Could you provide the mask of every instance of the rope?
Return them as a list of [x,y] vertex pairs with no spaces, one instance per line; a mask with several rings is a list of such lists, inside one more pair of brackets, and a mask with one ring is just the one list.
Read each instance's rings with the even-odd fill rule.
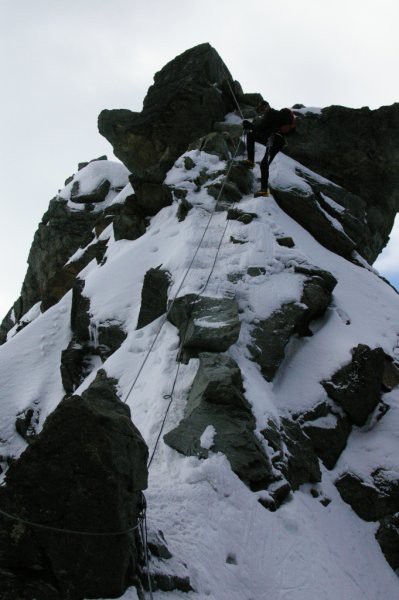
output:
[[139,528],[140,522],[135,526],[121,531],[111,532],[88,532],[59,528],[38,523],[27,520],[12,514],[0,509],[0,514],[11,520],[19,522],[32,527],[54,532],[85,536],[104,537],[125,535],[134,531]]
[[239,111],[242,119],[244,119],[244,117],[238,102],[235,94],[231,86],[229,78],[229,75],[226,69],[225,68],[225,72],[227,80],[228,85],[233,97]]
[[128,391],[123,402],[126,403],[138,380],[151,353],[164,325],[167,320],[177,298],[192,267],[209,227],[217,208],[223,191],[231,170],[234,160],[237,155],[241,141],[241,137],[236,147],[225,178],[223,182],[215,203],[203,233],[188,267],[168,308],[161,322],[157,332],[150,346]]
[[151,576],[149,567],[149,563],[148,538],[148,532],[146,514],[146,505],[145,503],[143,514],[143,518],[141,521],[141,525],[140,530],[143,544],[144,548],[144,556],[146,567],[148,586],[149,595],[151,600],[153,600],[153,594]]
[[[174,391],[177,381],[181,364],[180,359],[181,353],[183,349],[191,316],[194,309],[194,306],[199,297],[205,292],[209,283],[217,262],[218,257],[229,222],[229,220],[227,220],[221,237],[218,246],[213,262],[212,266],[204,286],[202,290],[198,293],[191,304],[191,310],[186,322],[186,328],[181,340],[178,356],[178,364],[174,380],[170,394],[164,396],[165,399],[170,399],[169,403],[163,418],[162,422],[148,465],[148,469],[149,469],[153,460],[162,432],[165,424],[166,418],[174,398]],[[216,201],[216,207],[229,175],[233,164],[238,151],[241,140],[241,138],[237,145],[229,166],[226,176]],[[172,306],[177,297],[176,293],[171,306]]]

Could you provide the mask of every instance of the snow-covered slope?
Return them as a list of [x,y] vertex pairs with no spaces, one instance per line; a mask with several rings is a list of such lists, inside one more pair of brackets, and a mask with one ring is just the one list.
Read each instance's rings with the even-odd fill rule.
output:
[[[148,270],[162,265],[173,276],[168,298],[204,291],[213,298],[232,298],[238,303],[241,325],[239,340],[227,352],[240,366],[246,396],[256,420],[257,437],[270,421],[308,411],[328,396],[321,383],[351,360],[351,349],[359,344],[382,348],[386,354],[399,359],[399,297],[371,268],[363,268],[326,249],[270,199],[245,196],[235,207],[257,216],[248,224],[229,219],[226,231],[226,209],[213,212],[216,200],[194,181],[202,171],[216,174],[227,166],[216,156],[194,149],[178,159],[166,178],[166,184],[185,189],[192,208],[182,222],[177,221],[177,200],[152,218],[144,235],[135,240],[114,240],[112,223],[99,236],[108,242],[104,262],[91,261],[78,276],[85,281],[84,296],[90,299],[90,327],[93,341],[100,323],[118,321],[127,333],[125,341],[103,364],[98,356],[76,394],[80,394],[93,380],[99,367],[118,380],[121,398],[131,407],[132,419],[153,452],[168,405],[177,366],[179,331],[162,316],[143,328],[136,329],[144,277]],[[163,571],[189,578],[194,592],[154,592],[154,598],[233,600],[337,600],[380,600],[398,597],[399,579],[386,561],[374,536],[379,524],[363,522],[342,499],[333,482],[347,469],[367,480],[378,466],[397,478],[399,471],[398,437],[399,389],[383,396],[389,412],[379,421],[372,414],[364,427],[355,427],[334,470],[322,469],[322,481],[317,484],[305,484],[291,494],[275,513],[265,509],[258,501],[266,492],[252,492],[233,472],[225,455],[212,451],[213,431],[204,432],[203,445],[211,450],[207,459],[183,456],[165,444],[161,435],[149,473],[147,522],[151,533],[161,529],[174,559],[162,565]],[[0,429],[0,453],[3,458],[18,456],[27,444],[14,428],[17,413],[34,408],[38,431],[64,395],[60,373],[61,353],[71,340],[70,317],[72,291],[44,313],[32,309],[29,324],[0,347],[1,406]],[[283,304],[297,302],[303,288],[303,277],[294,271],[295,267],[308,264],[330,272],[337,280],[332,302],[323,317],[312,324],[312,337],[293,337],[286,348],[285,358],[273,382],[267,382],[247,349],[254,321],[266,319]],[[79,174],[81,189],[88,193],[104,178],[115,177],[118,186],[126,185],[118,196],[114,191],[99,208],[123,201],[132,189],[118,163],[103,161],[86,166]],[[198,358],[180,366],[172,404],[166,417],[163,434],[177,427],[183,416],[189,391],[199,366]],[[271,166],[271,184],[276,187],[298,187],[295,161],[281,154]],[[276,239],[290,236],[296,245],[292,248],[280,246]],[[124,600],[137,598],[133,587],[124,594]],[[209,227],[190,268],[190,264],[208,223]],[[59,196],[69,201],[71,184]],[[143,367],[143,362],[156,336],[156,341]],[[187,156],[196,164],[187,170]],[[142,366],[142,371],[130,394],[131,387]],[[263,439],[264,452],[271,453]],[[217,261],[207,284],[215,257]],[[73,211],[81,209],[69,202]]]

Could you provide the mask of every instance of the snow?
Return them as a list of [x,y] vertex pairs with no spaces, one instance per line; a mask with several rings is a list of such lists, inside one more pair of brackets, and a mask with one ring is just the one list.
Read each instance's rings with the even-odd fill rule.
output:
[[[110,190],[104,201],[94,205],[94,211],[99,211],[114,203],[123,202],[129,194],[134,192],[128,180],[129,171],[122,163],[114,161],[104,160],[91,162],[75,174],[73,180],[64,187],[58,194],[58,198],[69,201],[67,205],[71,210],[85,210],[85,205],[76,203],[71,200],[71,193],[73,185],[77,182],[79,183],[79,194],[88,194],[95,190],[100,184],[107,179],[111,185]],[[124,189],[119,191],[120,187]]]
[[326,203],[330,205],[333,209],[339,213],[343,213],[345,212],[345,208],[330,198],[325,194],[321,192],[321,195]]
[[293,109],[296,114],[298,113],[304,115],[310,114],[321,115],[323,109],[318,107],[303,107],[303,108],[296,109],[298,108]]
[[[117,320],[129,334],[119,349],[101,366],[119,382],[120,393],[131,409],[132,417],[152,452],[166,411],[176,370],[179,343],[178,330],[162,317],[136,331],[144,275],[148,269],[161,265],[173,275],[168,298],[206,290],[208,296],[236,298],[242,327],[237,343],[228,350],[242,370],[245,394],[255,416],[258,433],[271,417],[276,423],[281,416],[311,408],[327,396],[320,383],[351,359],[350,349],[360,343],[381,347],[391,356],[398,351],[399,327],[399,302],[397,294],[372,271],[353,264],[323,247],[304,229],[280,209],[274,199],[245,197],[239,208],[259,215],[248,225],[230,220],[218,252],[218,246],[226,224],[226,211],[212,213],[216,201],[203,189],[197,191],[193,181],[202,170],[221,172],[227,165],[216,157],[194,149],[180,157],[167,175],[167,184],[184,187],[193,208],[181,224],[176,220],[177,202],[153,216],[145,234],[136,240],[114,240],[111,225],[107,229],[108,245],[105,264],[90,263],[80,275],[85,281],[84,295],[89,297],[93,331],[103,321]],[[234,475],[224,454],[211,452],[206,460],[184,457],[160,441],[151,466],[147,496],[149,530],[162,530],[178,573],[180,563],[185,562],[195,592],[154,592],[154,599],[219,600],[337,600],[382,600],[398,596],[398,579],[384,558],[374,536],[376,524],[362,522],[341,498],[332,482],[347,467],[366,478],[379,465],[393,475],[399,471],[399,391],[383,396],[391,410],[380,420],[354,430],[334,471],[323,470],[322,482],[316,486],[304,485],[275,514],[263,508],[255,495]],[[40,426],[64,395],[59,370],[61,352],[70,343],[70,291],[58,304],[39,316],[0,348],[0,440],[0,454],[18,456],[26,444],[14,430],[15,414],[39,400]],[[266,382],[246,351],[254,321],[266,318],[284,303],[300,301],[305,276],[293,273],[295,266],[308,264],[330,271],[338,280],[332,303],[324,317],[312,325],[313,337],[292,339],[287,348],[286,357],[273,383]],[[104,178],[109,178],[113,187],[124,186],[122,191],[104,202],[121,201],[129,194],[126,169],[117,163],[102,161],[91,163],[76,176],[88,192]],[[181,365],[171,408],[166,418],[163,434],[175,427],[183,417],[187,396],[199,366],[198,358]],[[271,184],[306,191],[310,188],[299,173],[311,171],[280,153],[271,165]],[[201,434],[201,447],[211,450],[215,432],[211,425]],[[326,508],[309,493],[313,486],[332,501]],[[294,239],[295,248],[280,247],[275,238],[288,235]],[[253,278],[247,274],[248,267],[263,267],[266,273]],[[95,377],[97,366],[76,392],[81,393]],[[185,170],[184,156],[195,161],[194,169]],[[122,599],[137,600],[136,592],[130,588]],[[230,235],[247,241],[241,245],[230,243]],[[332,426],[330,417],[317,421],[324,426]],[[60,195],[69,200],[71,183]],[[206,284],[216,254],[217,260],[210,281]],[[132,384],[142,367],[142,372],[129,396]],[[263,155],[263,147],[257,146],[257,159]],[[237,565],[225,561],[234,554]]]
[[214,436],[216,435],[216,431],[214,427],[215,426],[210,425],[208,426],[207,426],[200,438],[200,443],[201,447],[208,450],[212,448],[214,441]]

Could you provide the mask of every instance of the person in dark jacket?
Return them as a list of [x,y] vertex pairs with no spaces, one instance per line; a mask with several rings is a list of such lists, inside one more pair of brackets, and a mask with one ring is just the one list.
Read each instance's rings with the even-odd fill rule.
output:
[[268,102],[264,101],[258,108],[258,112],[262,112],[263,115],[251,122],[247,120],[243,120],[243,126],[247,133],[247,153],[248,159],[242,163],[252,169],[255,165],[254,159],[255,149],[255,142],[265,145],[266,149],[265,154],[260,164],[261,176],[261,190],[255,193],[255,197],[262,196],[269,196],[268,184],[269,176],[269,167],[274,158],[281,149],[287,144],[284,136],[295,131],[295,119],[294,115],[290,109],[286,108],[279,110],[272,109]]

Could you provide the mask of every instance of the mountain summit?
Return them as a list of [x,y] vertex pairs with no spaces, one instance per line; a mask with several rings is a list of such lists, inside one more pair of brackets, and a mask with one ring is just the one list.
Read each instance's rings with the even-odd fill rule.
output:
[[[242,119],[255,119],[262,95],[244,92],[210,44],[202,44],[175,58],[156,74],[139,114],[125,109],[101,111],[98,130],[110,141],[121,164],[103,157],[82,163],[51,202],[34,237],[20,297],[2,322],[0,355],[1,391],[0,452],[2,484],[0,491],[0,599],[82,600],[86,598],[255,600],[269,598],[350,600],[393,598],[398,594],[399,544],[399,296],[370,266],[388,240],[398,206],[399,190],[396,168],[399,144],[392,132],[399,117],[399,106],[365,109],[294,107],[298,130],[270,167],[271,197],[255,198],[261,172],[246,168]],[[264,148],[256,147],[257,162]]]

